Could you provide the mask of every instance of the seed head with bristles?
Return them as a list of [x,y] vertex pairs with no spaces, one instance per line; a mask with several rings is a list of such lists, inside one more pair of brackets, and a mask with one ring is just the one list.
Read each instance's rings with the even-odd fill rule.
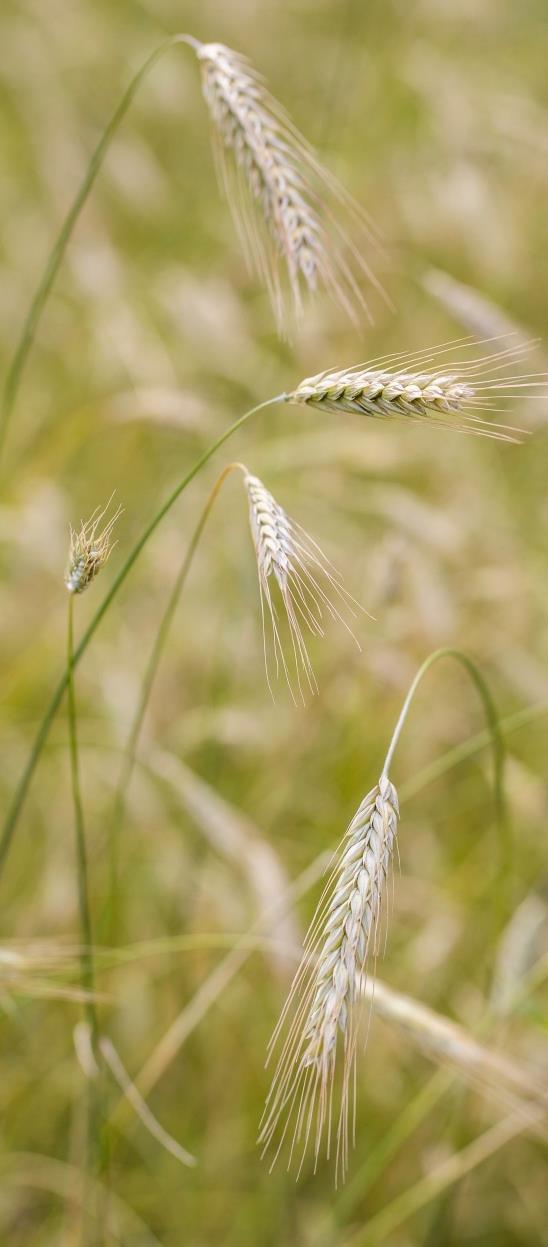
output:
[[113,546],[111,542],[112,530],[122,511],[120,506],[103,529],[99,532],[99,527],[111,502],[102,511],[96,510],[86,523],[82,522],[79,532],[70,528],[70,543],[68,560],[65,575],[65,584],[69,594],[80,594],[85,591],[109,558]]
[[[244,481],[248,496],[250,524],[257,558],[267,679],[271,688],[267,649],[265,604],[271,622],[276,676],[283,670],[295,701],[290,667],[294,665],[300,695],[304,699],[303,676],[312,693],[317,692],[317,685],[302,628],[317,636],[324,636],[324,611],[342,623],[353,637],[352,631],[340,610],[355,614],[354,607],[358,605],[344,587],[340,574],[327,560],[319,547],[300,525],[293,521],[260,480],[244,470]],[[272,594],[272,582],[277,584],[288,620],[291,637],[294,663],[289,665],[285,656],[279,631],[277,610]],[[341,610],[335,605],[333,598],[338,600]]]
[[342,1060],[340,1102],[336,1135],[336,1174],[344,1178],[347,1167],[351,1085],[355,1096],[354,1070],[363,995],[361,981],[367,966],[377,956],[379,919],[396,837],[399,812],[397,793],[385,772],[377,785],[365,796],[345,835],[339,854],[306,938],[303,958],[269,1047],[269,1057],[282,1044],[261,1124],[259,1139],[264,1152],[275,1144],[277,1157],[288,1131],[291,1139],[289,1164],[295,1151],[301,1149],[299,1172],[312,1134],[315,1165],[324,1136],[330,1153],[337,1056]]
[[[280,261],[285,267],[295,315],[302,315],[302,287],[313,295],[322,285],[355,321],[356,310],[367,309],[359,284],[364,275],[382,292],[367,264],[336,219],[339,209],[354,217],[363,232],[373,232],[364,215],[338,183],[323,170],[314,152],[246,59],[221,43],[201,44],[193,42],[202,70],[203,92],[214,126],[220,183],[227,196],[250,264],[268,288],[279,330],[286,331],[284,286],[280,271]],[[230,151],[234,163],[226,159]]]
[[[547,393],[548,381],[546,374],[514,375],[511,370],[527,350],[530,344],[514,345],[482,357],[458,359],[458,351],[470,347],[470,339],[416,355],[401,355],[344,370],[326,371],[303,380],[285,399],[290,403],[303,404],[332,413],[354,412],[380,418],[395,418],[421,421],[506,441],[517,441],[522,430],[510,429],[487,418],[481,412],[496,412],[515,400]],[[443,360],[448,353],[453,359]]]

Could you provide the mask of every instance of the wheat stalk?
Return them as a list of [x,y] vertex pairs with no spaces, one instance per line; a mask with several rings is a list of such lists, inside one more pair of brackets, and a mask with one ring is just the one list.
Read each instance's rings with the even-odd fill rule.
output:
[[[96,1059],[99,1037],[99,1027],[95,1001],[95,977],[93,957],[93,936],[88,881],[88,869],[83,800],[81,791],[75,682],[74,617],[75,596],[85,591],[105,564],[112,549],[111,538],[113,527],[120,514],[120,507],[101,531],[100,525],[110,503],[102,510],[97,509],[86,523],[82,523],[78,534],[71,529],[68,563],[65,574],[65,586],[68,592],[67,629],[67,690],[70,764],[76,855],[79,912],[82,938],[81,961],[81,984],[84,1002],[84,1008],[92,1055]],[[100,1162],[103,1109],[101,1092],[98,1085],[90,1088],[87,1107],[87,1140],[86,1169],[97,1168]]]
[[276,1067],[261,1124],[259,1139],[264,1151],[271,1145],[283,1116],[285,1123],[274,1159],[275,1161],[291,1123],[293,1127],[290,1161],[295,1148],[302,1140],[302,1166],[314,1120],[314,1156],[316,1165],[323,1136],[327,1134],[327,1155],[331,1147],[333,1090],[338,1050],[342,1044],[343,1063],[342,1084],[336,1140],[336,1171],[344,1178],[347,1168],[351,1079],[355,1069],[359,1017],[360,978],[371,955],[376,957],[379,918],[396,836],[399,812],[396,790],[384,772],[376,786],[364,797],[346,833],[335,866],[313,920],[305,944],[304,955],[270,1045],[271,1057],[294,1003],[298,1000]]
[[506,441],[517,442],[524,430],[506,428],[480,413],[497,411],[514,400],[541,393],[547,394],[547,374],[516,375],[509,372],[528,350],[530,344],[512,345],[490,355],[459,359],[459,352],[470,347],[470,339],[413,355],[400,354],[347,369],[325,371],[301,381],[295,390],[285,396],[287,402],[305,405],[332,413],[353,412],[380,418],[396,418],[421,421]]
[[[301,287],[313,294],[323,285],[354,321],[358,310],[367,308],[359,283],[364,275],[382,292],[367,264],[337,220],[336,207],[355,217],[372,233],[364,215],[338,183],[322,167],[311,148],[244,57],[220,43],[196,44],[195,51],[201,66],[203,91],[214,125],[219,180],[229,202],[249,263],[267,287],[280,332],[287,329],[284,285],[280,274],[280,260],[285,265],[292,304],[297,317],[303,314]],[[226,160],[230,152],[234,162]]]
[[291,693],[295,701],[291,671],[285,656],[278,625],[278,615],[271,589],[272,579],[277,584],[289,624],[297,683],[300,696],[304,700],[303,677],[312,693],[317,692],[317,682],[308,652],[303,629],[317,636],[324,636],[324,611],[341,622],[360,647],[347,621],[333,599],[337,599],[341,607],[354,616],[357,604],[344,587],[340,573],[329,563],[316,543],[301,526],[291,519],[258,477],[251,475],[242,464],[242,469],[249,502],[249,515],[258,568],[266,673],[271,693],[272,687],[269,669],[266,629],[266,612],[271,624],[276,676],[283,670]]

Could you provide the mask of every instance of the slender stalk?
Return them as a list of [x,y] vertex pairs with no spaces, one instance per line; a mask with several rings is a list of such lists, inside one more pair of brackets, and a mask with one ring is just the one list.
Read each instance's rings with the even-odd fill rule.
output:
[[[80,955],[82,988],[86,994],[84,1001],[84,1014],[89,1030],[94,1061],[99,1053],[99,1029],[94,997],[93,937],[89,901],[88,870],[82,797],[80,788],[76,703],[74,673],[74,594],[68,595],[67,655],[68,709],[71,780],[73,801],[79,908],[82,946]],[[84,1190],[88,1187],[91,1175],[101,1169],[102,1147],[102,1132],[100,1092],[93,1073],[88,1079],[86,1091],[86,1145],[84,1165]],[[84,1212],[82,1242],[91,1246],[95,1240],[94,1233]]]
[[119,838],[124,816],[126,795],[134,767],[138,742],[152,688],[174,615],[201,536],[212,508],[225,480],[233,470],[243,465],[231,463],[222,470],[210,492],[186,551],[158,629],[144,674],[137,706],[133,719],[123,757],[118,782],[115,790],[113,821],[109,839],[110,857],[110,879],[106,918],[107,933],[105,937],[108,943],[113,944],[113,926],[115,919],[118,873]]
[[75,695],[73,634],[74,630],[74,594],[68,594],[67,656],[67,694],[72,794],[73,798],[80,921],[82,938],[81,965],[82,988],[86,993],[84,1009],[91,1035],[94,1051],[98,1040],[98,1028],[97,1017],[93,996],[94,988],[93,949],[92,929],[88,890],[88,871],[83,808],[79,775],[76,699]]
[[512,863],[512,842],[510,822],[504,790],[504,768],[505,748],[497,710],[486,682],[474,662],[460,650],[447,647],[435,651],[427,657],[415,676],[408,691],[392,736],[383,766],[382,775],[387,777],[412,702],[420,684],[428,671],[439,660],[445,658],[453,658],[460,663],[472,680],[481,698],[490,734],[493,756],[495,813],[500,836],[500,860],[499,883],[501,887],[506,887],[511,879]]
[[102,134],[92,155],[81,183],[70,206],[47,260],[28,310],[8,369],[0,412],[0,458],[3,451],[9,423],[17,397],[22,375],[34,338],[42,314],[75,227],[116,133],[129,108],[140,85],[157,62],[170,47],[182,43],[195,47],[199,44],[191,35],[175,34],[162,42],[146,60],[132,79]]
[[[253,415],[270,405],[284,401],[284,395],[278,395],[259,404],[248,411],[231,425],[201,456],[190,470],[177,485],[149,523],[126,559],[76,648],[73,652],[73,667],[77,666],[102,620],[142,550],[162,520],[188,485],[219,448]],[[65,671],[58,682],[44,715],[6,816],[0,837],[0,872],[3,867],[37,765],[54,719],[68,684],[68,672]]]

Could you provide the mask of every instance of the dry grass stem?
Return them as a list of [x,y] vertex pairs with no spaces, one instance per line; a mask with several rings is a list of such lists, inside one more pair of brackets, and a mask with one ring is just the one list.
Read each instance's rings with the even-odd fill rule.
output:
[[547,374],[516,374],[515,368],[527,353],[530,344],[510,345],[484,355],[461,356],[460,352],[470,352],[471,340],[467,339],[413,355],[402,353],[346,369],[325,371],[302,381],[286,398],[287,402],[305,405],[333,413],[347,412],[363,414],[379,418],[395,418],[418,421],[511,442],[519,441],[524,430],[504,426],[489,417],[519,400],[546,394],[548,389]]
[[[357,604],[344,587],[340,573],[329,563],[316,543],[284,510],[260,480],[244,470],[244,481],[248,495],[250,524],[257,558],[263,627],[265,663],[269,688],[273,692],[269,669],[266,627],[266,613],[270,618],[276,677],[283,671],[295,701],[291,665],[296,675],[299,694],[304,702],[304,681],[312,693],[317,692],[317,684],[305,640],[303,629],[316,636],[323,636],[325,611],[334,619],[339,620],[358,644],[342,611],[354,617]],[[287,664],[279,631],[277,608],[272,596],[271,580],[277,584],[288,620],[292,643],[293,663]]]
[[277,1140],[273,1164],[289,1131],[291,1139],[289,1165],[297,1148],[301,1149],[299,1172],[312,1134],[315,1165],[325,1136],[328,1158],[331,1147],[334,1087],[338,1052],[342,1046],[342,1066],[340,1100],[336,1133],[336,1174],[344,1178],[347,1169],[350,1116],[354,1135],[355,1117],[355,1070],[362,995],[358,978],[379,952],[379,920],[396,836],[399,811],[396,791],[385,773],[376,786],[365,796],[344,837],[338,859],[326,886],[305,941],[304,955],[269,1047],[269,1060],[277,1047],[279,1054],[258,1137],[265,1153]]
[[196,1164],[196,1158],[172,1137],[161,1125],[153,1114],[134,1083],[129,1076],[112,1042],[106,1037],[102,1037],[100,1041],[100,1051],[115,1081],[145,1127],[161,1146],[185,1166],[192,1167]]
[[214,124],[219,180],[229,203],[249,262],[267,287],[280,332],[287,332],[286,293],[280,265],[285,266],[292,305],[297,316],[303,315],[302,288],[313,295],[322,286],[355,321],[357,310],[368,310],[359,284],[365,276],[380,291],[380,287],[360,253],[338,221],[339,212],[351,216],[371,238],[371,225],[341,186],[322,167],[308,143],[244,57],[220,43],[196,45],[196,53],[202,69],[203,92]]

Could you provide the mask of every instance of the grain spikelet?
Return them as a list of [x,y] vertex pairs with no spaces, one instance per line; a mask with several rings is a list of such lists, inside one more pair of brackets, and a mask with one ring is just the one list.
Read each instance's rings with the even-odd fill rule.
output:
[[[341,607],[353,616],[356,604],[344,587],[341,576],[325,557],[320,548],[304,530],[290,518],[260,480],[243,469],[245,486],[248,494],[250,523],[257,559],[263,628],[265,663],[268,683],[271,690],[266,629],[266,612],[271,622],[276,678],[283,670],[294,701],[295,697],[290,666],[294,667],[300,696],[304,700],[303,678],[312,693],[317,692],[317,684],[306,644],[303,629],[317,636],[324,636],[324,612],[340,621],[353,637],[349,625],[333,600],[337,599]],[[293,654],[293,664],[288,664],[284,653],[278,625],[278,614],[271,587],[272,578],[277,584],[289,624]]]
[[99,527],[110,505],[110,501],[102,511],[96,510],[86,523],[82,522],[79,533],[70,528],[70,543],[68,560],[65,572],[65,586],[70,594],[79,594],[85,591],[109,558],[113,546],[111,541],[112,531],[122,511],[120,506],[101,532]]
[[530,344],[524,343],[508,346],[484,356],[459,357],[461,351],[470,349],[470,338],[460,343],[451,343],[417,355],[399,354],[344,370],[328,370],[300,382],[296,389],[285,396],[287,402],[305,405],[333,413],[354,412],[380,418],[395,418],[418,421],[511,442],[519,441],[523,430],[506,427],[488,418],[488,414],[500,411],[519,400],[548,393],[547,374],[516,374],[513,370],[527,352]]
[[360,977],[377,954],[379,918],[396,836],[399,811],[396,791],[384,772],[378,784],[365,796],[344,837],[338,859],[323,894],[306,939],[303,958],[269,1047],[269,1060],[276,1048],[281,1046],[258,1137],[265,1153],[278,1139],[273,1164],[289,1131],[291,1139],[289,1164],[296,1149],[301,1149],[299,1171],[312,1134],[315,1165],[325,1136],[328,1156],[331,1148],[334,1086],[338,1053],[342,1061],[340,1103],[336,1133],[336,1174],[344,1178],[347,1169],[351,1087],[355,1098],[355,1068],[361,1001]]
[[314,152],[244,57],[220,43],[197,44],[195,48],[202,72],[203,93],[213,121],[219,180],[228,200],[249,262],[267,288],[280,332],[287,332],[286,285],[281,274],[285,265],[290,298],[296,317],[303,315],[302,288],[312,295],[322,286],[355,322],[359,311],[368,310],[360,285],[364,277],[382,293],[381,287],[338,219],[341,212],[360,226],[361,234],[372,237],[372,226],[344,189],[322,168]]

